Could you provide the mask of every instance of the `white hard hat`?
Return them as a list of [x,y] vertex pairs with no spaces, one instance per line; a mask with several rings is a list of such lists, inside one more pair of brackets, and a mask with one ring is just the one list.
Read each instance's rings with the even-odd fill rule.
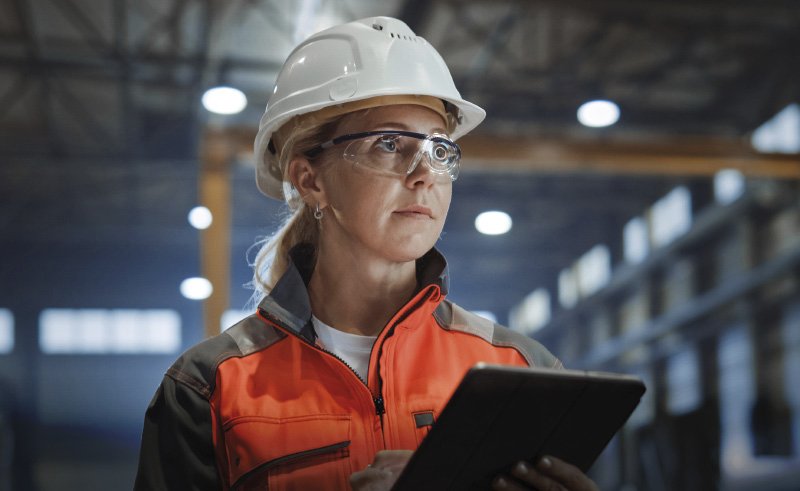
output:
[[283,125],[296,116],[343,104],[382,96],[403,95],[429,96],[442,100],[455,118],[451,136],[454,140],[475,128],[485,118],[485,111],[476,105],[462,99],[443,60],[436,50],[424,39],[416,36],[404,22],[390,17],[372,17],[333,27],[312,35],[293,50],[278,75],[275,88],[260,122],[255,147],[257,185],[261,192],[276,199],[283,199],[284,170],[280,169],[276,159],[265,159],[272,136]]

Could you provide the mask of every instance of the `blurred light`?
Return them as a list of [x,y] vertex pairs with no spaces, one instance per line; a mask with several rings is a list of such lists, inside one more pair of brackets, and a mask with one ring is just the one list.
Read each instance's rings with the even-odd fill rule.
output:
[[13,350],[14,344],[14,320],[13,315],[10,310],[4,308],[0,310],[0,353],[9,353]]
[[212,88],[206,91],[202,97],[203,106],[210,112],[220,114],[235,114],[240,112],[247,106],[247,98],[243,92],[235,88],[222,86]]
[[577,276],[578,289],[581,297],[586,297],[595,293],[603,287],[609,282],[611,275],[611,260],[609,248],[602,244],[598,244],[579,258],[575,265],[575,272]]
[[751,411],[757,394],[758,384],[753,369],[756,365],[753,340],[748,326],[742,324],[731,328],[720,334],[717,346],[717,363],[716,372],[718,376],[717,388],[719,400],[720,432],[720,460],[725,473],[739,472],[745,467],[752,464],[752,452],[754,441],[751,424]]
[[181,346],[181,326],[180,317],[176,311],[161,309],[138,310],[134,309],[44,309],[40,315],[39,322],[39,339],[40,349],[47,354],[103,354],[160,353],[175,353]]
[[640,263],[647,257],[649,250],[648,227],[646,220],[641,217],[635,217],[628,222],[624,227],[623,232],[623,239],[624,257],[627,262],[632,263]]
[[206,278],[198,277],[186,278],[181,282],[180,289],[181,294],[186,298],[192,300],[203,300],[207,298],[212,294],[213,290],[212,284]]
[[563,308],[569,308],[573,307],[577,304],[579,297],[579,290],[577,276],[574,268],[565,268],[559,273],[558,282],[559,302]]
[[549,292],[543,288],[538,288],[526,296],[521,303],[512,310],[510,317],[510,327],[527,335],[531,334],[538,330],[547,324],[551,320],[550,296]]
[[692,223],[691,196],[689,190],[684,186],[679,186],[657,201],[650,209],[651,225],[650,231],[653,247],[665,246],[687,232],[691,227]]
[[714,177],[714,193],[717,202],[721,204],[727,204],[731,203],[740,197],[744,193],[745,187],[745,177],[741,172],[735,169],[723,169],[716,173]]
[[614,102],[603,100],[596,100],[584,103],[578,110],[577,115],[579,122],[585,126],[592,127],[604,127],[612,125],[618,121],[620,113],[619,108]]
[[786,107],[777,114],[754,131],[751,138],[751,143],[757,151],[767,153],[800,153],[800,105],[793,103]]
[[666,373],[666,383],[667,387],[666,402],[667,410],[672,414],[685,414],[696,409],[701,401],[699,358],[696,348],[688,347],[667,358]]
[[499,235],[507,233],[512,228],[512,219],[507,213],[500,211],[487,211],[478,215],[475,220],[475,227],[480,233],[488,235]]
[[143,333],[146,342],[143,350],[150,352],[173,353],[180,349],[181,341],[181,334],[180,317],[175,311],[165,310],[150,310],[145,312],[145,319]]
[[211,225],[213,218],[211,211],[206,206],[198,206],[189,211],[188,218],[189,223],[195,228],[201,230],[207,229]]

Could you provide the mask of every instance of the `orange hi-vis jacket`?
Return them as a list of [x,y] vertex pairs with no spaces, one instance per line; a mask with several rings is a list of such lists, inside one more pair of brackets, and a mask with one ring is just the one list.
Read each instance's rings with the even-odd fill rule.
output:
[[232,489],[309,490],[350,490],[349,476],[370,464],[379,449],[416,449],[467,370],[477,362],[560,368],[561,363],[536,341],[473,314],[444,299],[447,292],[447,268],[443,257],[434,249],[418,261],[419,291],[401,308],[379,334],[370,354],[368,381],[364,381],[340,359],[318,345],[311,321],[311,311],[306,286],[313,270],[312,253],[308,246],[298,246],[291,251],[292,261],[287,272],[250,317],[187,351],[169,368],[146,413],[136,486],[136,490]]

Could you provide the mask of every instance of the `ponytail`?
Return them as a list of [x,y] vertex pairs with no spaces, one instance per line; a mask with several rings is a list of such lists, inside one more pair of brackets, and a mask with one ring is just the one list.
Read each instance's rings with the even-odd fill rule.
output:
[[[254,261],[249,264],[253,269],[253,279],[249,285],[254,291],[247,306],[254,308],[272,289],[289,266],[289,251],[295,246],[302,243],[311,244],[316,252],[319,241],[319,223],[314,217],[312,209],[306,205],[290,182],[284,181],[284,194],[289,213],[283,223],[273,235],[261,239],[254,243],[248,251],[258,248]],[[286,124],[296,124],[288,137],[279,156],[267,154],[267,159],[275,159],[279,161],[281,169],[287,169],[291,157],[304,154],[329,139],[334,132],[340,117],[336,116],[322,120],[312,120],[312,125],[297,125],[294,120]],[[324,155],[313,158],[312,165],[323,165]]]
[[319,229],[311,209],[306,206],[301,206],[291,213],[275,234],[257,241],[251,248],[259,248],[251,267],[253,267],[253,278],[252,285],[255,290],[250,301],[253,308],[267,294],[272,290],[280,277],[288,270],[289,252],[296,244],[305,243],[313,245],[315,249],[318,243]]

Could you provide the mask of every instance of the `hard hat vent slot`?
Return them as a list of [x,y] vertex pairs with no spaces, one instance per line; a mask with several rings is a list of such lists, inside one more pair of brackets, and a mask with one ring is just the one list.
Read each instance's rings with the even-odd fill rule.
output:
[[390,35],[392,38],[401,39],[408,41],[416,42],[420,42],[420,38],[415,36],[402,35],[397,33],[392,32]]

